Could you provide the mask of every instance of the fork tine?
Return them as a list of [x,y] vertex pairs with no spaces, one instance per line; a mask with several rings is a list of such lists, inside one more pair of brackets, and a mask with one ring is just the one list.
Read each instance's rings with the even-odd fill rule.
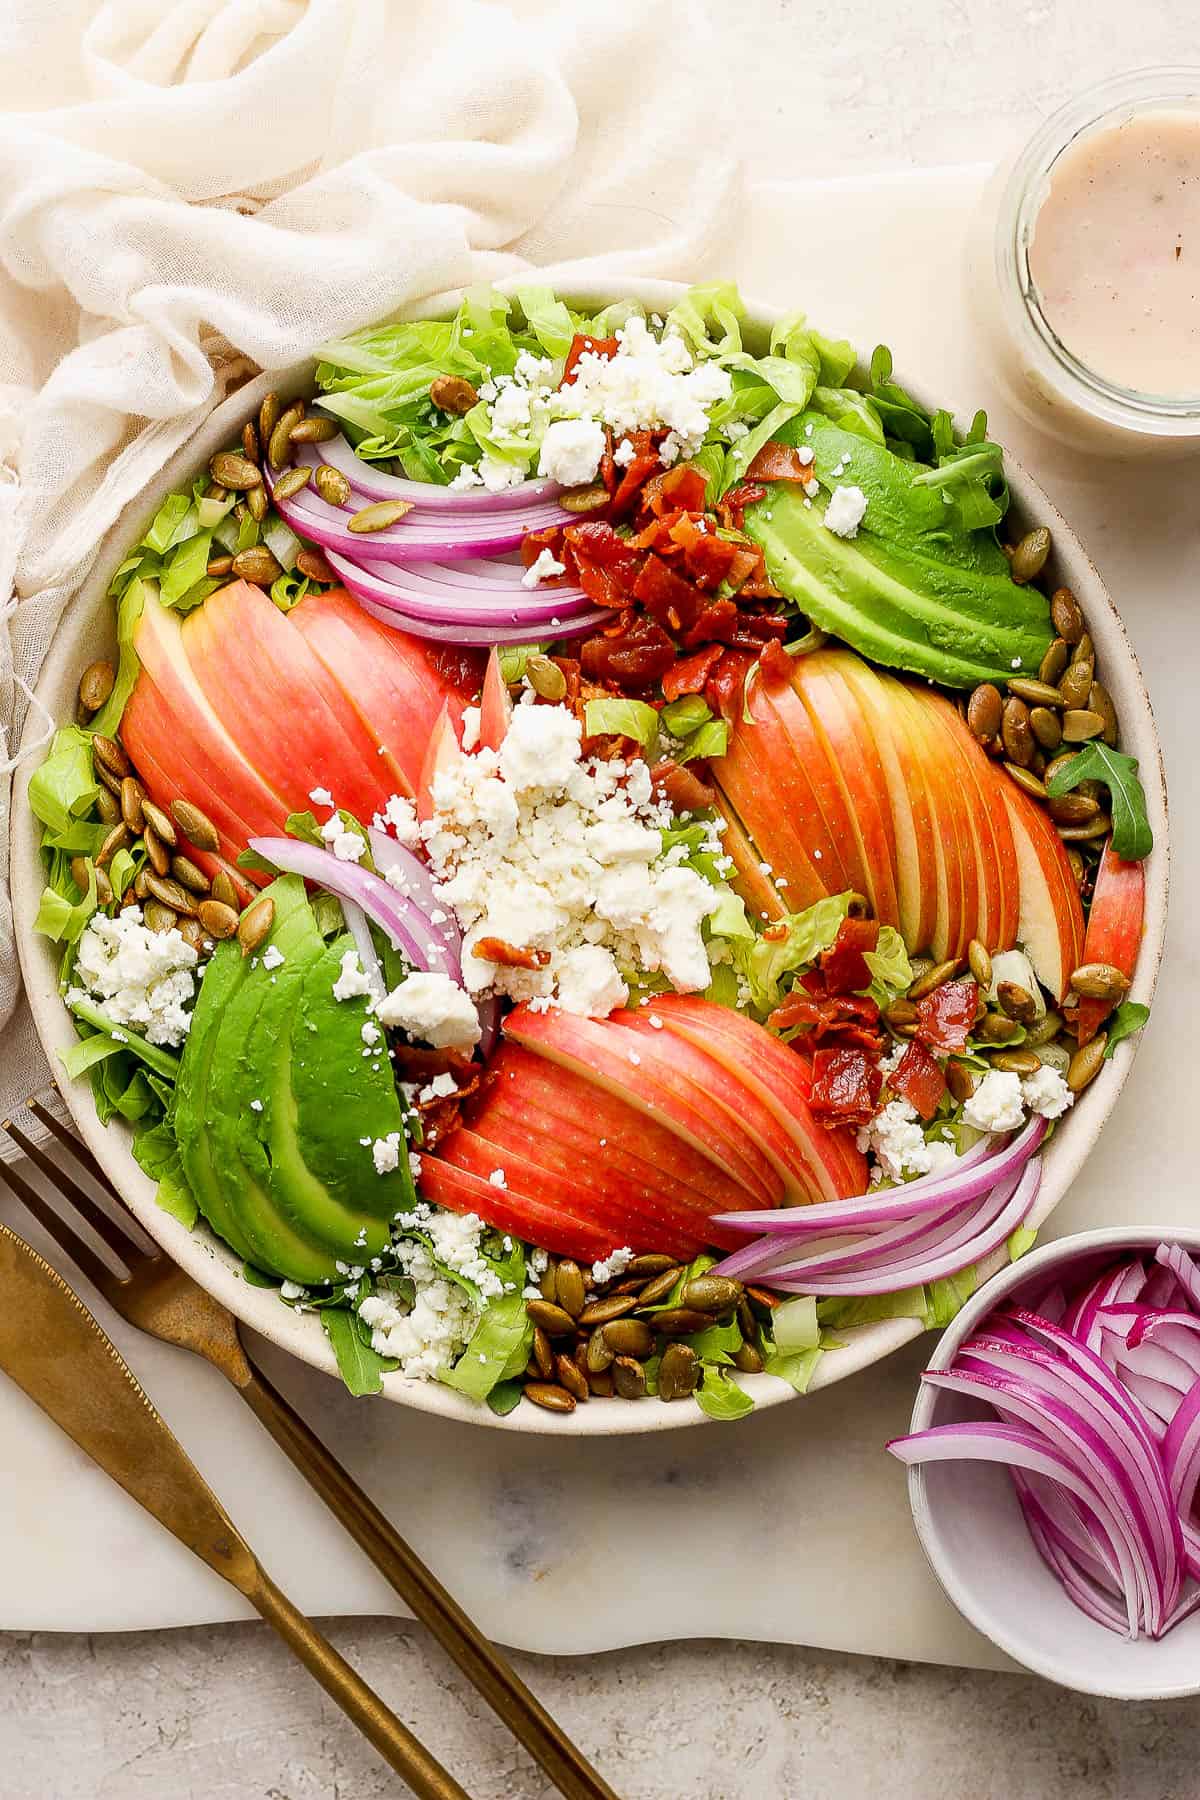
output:
[[59,1140],[81,1166],[114,1198],[119,1200],[120,1196],[91,1151],[74,1133],[69,1126],[35,1096],[27,1101],[28,1108],[41,1123]]
[[99,1238],[129,1267],[146,1256],[130,1233],[115,1222],[70,1175],[49,1157],[46,1151],[9,1120],[5,1120],[3,1128],[35,1166],[45,1174],[57,1191],[75,1207]]
[[82,1239],[24,1179],[9,1162],[0,1160],[0,1178],[12,1191],[43,1228],[101,1293],[107,1296],[123,1285],[121,1281]]

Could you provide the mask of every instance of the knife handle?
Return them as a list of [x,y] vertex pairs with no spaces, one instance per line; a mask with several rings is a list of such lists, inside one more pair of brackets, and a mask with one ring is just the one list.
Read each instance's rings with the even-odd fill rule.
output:
[[239,1590],[288,1645],[303,1665],[421,1800],[471,1800],[467,1792],[427,1750],[306,1616],[294,1606],[256,1562],[253,1580]]
[[483,1635],[450,1594],[346,1470],[270,1382],[247,1362],[249,1377],[233,1376],[235,1387],[278,1444],[387,1581],[568,1800],[619,1800],[615,1792],[552,1718],[501,1653]]

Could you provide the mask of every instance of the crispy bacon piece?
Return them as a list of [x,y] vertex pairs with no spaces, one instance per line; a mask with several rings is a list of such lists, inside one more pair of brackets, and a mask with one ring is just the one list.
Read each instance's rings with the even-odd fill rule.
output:
[[683,636],[684,647],[691,648],[702,643],[715,641],[730,644],[740,631],[741,620],[735,600],[725,597],[708,601]]
[[673,759],[665,759],[655,764],[651,771],[651,781],[655,792],[667,800],[676,813],[698,812],[711,808],[716,802],[715,790],[701,779],[692,768],[680,764]]
[[744,508],[765,498],[765,488],[758,483],[746,481],[737,486],[724,495],[718,506],[718,512],[723,524],[728,528],[740,531],[743,525]]
[[623,469],[620,481],[614,492],[610,510],[613,517],[622,517],[631,512],[638,501],[643,487],[662,466],[654,443],[653,434],[647,431],[625,434],[635,451],[632,461]]
[[727,650],[715,666],[704,690],[706,700],[713,713],[731,723],[741,717],[746,676],[755,659],[743,652]]
[[781,642],[771,641],[764,647],[759,660],[761,679],[769,685],[789,685],[794,666],[793,660],[788,654]]
[[774,441],[769,441],[760,448],[746,472],[748,480],[755,483],[781,481],[804,484],[812,479],[812,456],[805,463],[796,448]]
[[542,550],[548,549],[559,561],[563,538],[563,526],[551,525],[526,533],[522,541],[520,550],[523,566],[528,568],[536,561]]
[[834,943],[819,955],[819,969],[824,978],[826,993],[839,995],[856,994],[869,987],[872,977],[864,955],[877,949],[880,927],[877,920],[848,917],[841,922]]
[[801,1029],[806,1041],[816,1044],[827,1041],[841,1046],[857,1048],[877,1056],[884,1048],[884,1037],[876,1004],[866,996],[810,994],[802,984],[788,995],[769,1017],[768,1024],[779,1031]]
[[640,559],[607,521],[591,520],[567,527],[563,533],[563,545],[569,548],[580,585],[598,604],[619,609],[627,606],[639,573]]
[[585,641],[580,652],[582,674],[592,680],[610,684],[627,691],[644,689],[662,678],[676,660],[676,649],[668,635],[656,621],[627,608],[615,625],[608,627],[603,634]]
[[814,1115],[826,1128],[835,1129],[843,1125],[865,1125],[874,1116],[882,1086],[882,1075],[876,1063],[859,1047],[816,1049],[812,1058],[812,1083],[809,1104]]
[[597,338],[582,334],[575,334],[565,362],[560,388],[574,384],[576,365],[585,353],[608,359],[616,356],[619,347],[617,337]]
[[679,464],[653,477],[646,485],[644,491],[644,501],[656,515],[661,517],[672,511],[703,512],[706,504],[707,482],[701,471],[687,464]]
[[888,1087],[910,1103],[923,1121],[927,1121],[935,1115],[946,1091],[946,1082],[942,1069],[923,1043],[915,1040],[910,1042],[898,1067],[888,1078]]
[[529,946],[515,946],[498,937],[486,936],[477,940],[472,950],[472,956],[502,966],[534,970],[546,967],[550,960],[550,951]]
[[605,449],[602,456],[599,470],[600,480],[610,495],[614,492],[616,485],[616,466],[613,454],[613,435],[610,428],[605,428]]
[[453,1049],[424,1049],[397,1041],[391,1045],[391,1056],[398,1078],[409,1083],[428,1084],[437,1074],[450,1073],[454,1075],[461,1091],[466,1083],[476,1080],[480,1071],[470,1055]]
[[680,575],[654,552],[648,552],[632,587],[632,594],[659,623],[676,632],[685,631],[695,623],[700,602],[700,596],[695,586]]
[[916,1003],[918,1016],[915,1037],[932,1049],[947,1053],[957,1052],[963,1049],[975,1020],[978,1006],[978,987],[972,979],[944,983]]
[[718,644],[708,646],[689,656],[680,658],[662,679],[663,697],[669,702],[684,696],[702,693],[712,671],[724,653]]
[[702,516],[681,512],[670,528],[669,536],[682,549],[685,568],[702,589],[714,590],[728,577],[731,565],[739,552],[737,545],[716,533]]

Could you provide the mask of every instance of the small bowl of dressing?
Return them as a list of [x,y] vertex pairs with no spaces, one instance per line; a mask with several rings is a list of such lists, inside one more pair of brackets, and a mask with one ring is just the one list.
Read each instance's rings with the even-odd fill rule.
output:
[[1122,457],[1174,457],[1200,451],[1200,68],[1150,68],[1095,86],[1056,112],[991,182],[972,225],[968,245],[968,286],[972,309],[1003,396],[1029,421],[1074,446]]

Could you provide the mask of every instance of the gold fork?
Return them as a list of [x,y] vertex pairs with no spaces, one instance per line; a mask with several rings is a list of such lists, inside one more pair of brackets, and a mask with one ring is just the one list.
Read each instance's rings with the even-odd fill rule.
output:
[[[618,1796],[576,1747],[496,1649],[317,1436],[245,1354],[234,1315],[158,1249],[147,1250],[23,1129],[7,1119],[2,1127],[124,1267],[119,1276],[11,1164],[0,1160],[0,1177],[117,1312],[131,1324],[171,1344],[200,1354],[224,1375],[366,1555],[568,1800],[618,1800]],[[33,1098],[28,1108],[127,1215],[127,1208],[90,1151],[41,1100]]]

